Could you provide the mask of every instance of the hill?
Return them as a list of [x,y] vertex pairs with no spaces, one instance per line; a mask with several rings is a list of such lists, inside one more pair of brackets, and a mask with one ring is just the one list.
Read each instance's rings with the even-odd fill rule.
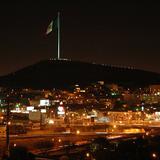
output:
[[107,65],[94,64],[90,63],[73,61],[65,60],[45,60],[32,65],[31,65],[8,75],[0,77],[0,86],[10,87],[17,88],[33,88],[37,89],[48,88],[67,88],[77,83],[83,85],[87,85],[87,84],[101,80],[105,81],[107,83],[116,83],[123,86],[132,87],[140,86],[142,87],[149,84],[160,84],[160,74],[151,72],[134,69],[124,68],[120,68]]

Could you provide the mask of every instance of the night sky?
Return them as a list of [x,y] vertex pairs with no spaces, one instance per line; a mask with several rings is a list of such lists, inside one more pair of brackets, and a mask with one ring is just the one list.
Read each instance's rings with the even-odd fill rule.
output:
[[20,3],[0,3],[0,75],[3,75],[37,62],[44,59],[48,59],[57,55],[57,39],[56,30],[47,37],[45,34],[47,27],[52,19],[55,20],[57,15],[57,11],[61,11],[61,53],[63,58],[90,62],[110,64],[120,66],[132,66],[136,68],[160,73],[160,4],[150,2],[148,3],[115,3],[110,1],[109,3],[79,2],[77,1],[73,3],[67,2],[54,1],[51,3],[46,0],[42,2],[33,3],[24,3],[24,1]]

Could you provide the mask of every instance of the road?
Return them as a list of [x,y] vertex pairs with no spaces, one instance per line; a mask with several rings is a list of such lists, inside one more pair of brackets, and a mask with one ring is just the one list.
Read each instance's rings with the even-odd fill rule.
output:
[[[10,147],[16,147],[21,146],[25,147],[30,151],[34,153],[38,153],[48,149],[56,150],[63,147],[65,145],[67,145],[71,143],[74,144],[86,143],[87,142],[94,138],[100,137],[104,137],[108,136],[109,139],[122,138],[131,136],[133,134],[126,134],[128,135],[122,134],[118,134],[110,135],[105,132],[83,132],[78,134],[74,133],[67,133],[63,132],[59,133],[54,133],[49,131],[45,131],[41,130],[43,131],[36,131],[30,132],[25,135],[14,135],[10,136]],[[5,150],[6,137],[1,137],[0,140],[0,154],[2,154]]]

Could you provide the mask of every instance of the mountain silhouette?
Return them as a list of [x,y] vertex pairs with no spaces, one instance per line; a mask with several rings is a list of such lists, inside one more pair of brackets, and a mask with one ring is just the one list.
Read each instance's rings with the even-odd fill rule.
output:
[[97,64],[82,62],[67,60],[57,60],[53,59],[51,60],[44,60],[19,70],[13,73],[0,77],[0,86],[6,87],[19,88],[49,89],[54,88],[68,88],[78,83],[83,86],[99,81],[103,81],[107,83],[115,83],[121,85],[125,87],[142,87],[151,84],[160,84],[160,74],[136,69],[129,68],[115,67],[114,66]]

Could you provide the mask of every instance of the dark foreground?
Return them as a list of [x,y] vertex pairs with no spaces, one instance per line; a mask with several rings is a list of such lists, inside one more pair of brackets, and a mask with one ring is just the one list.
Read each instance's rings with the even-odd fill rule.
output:
[[45,148],[47,145],[47,143],[41,144],[43,148],[45,149],[40,152],[34,153],[30,151],[28,151],[25,147],[15,146],[12,147],[10,153],[10,158],[2,157],[3,160],[7,159],[12,160],[159,160],[160,158],[160,136],[158,135],[148,135],[150,136],[143,135],[140,135],[136,136],[132,136],[128,138],[118,139],[114,139],[110,140],[106,138],[102,137],[97,138],[93,139],[92,140],[85,143],[79,144],[75,144],[68,142],[65,143],[61,148],[57,149],[56,150],[51,147]]

